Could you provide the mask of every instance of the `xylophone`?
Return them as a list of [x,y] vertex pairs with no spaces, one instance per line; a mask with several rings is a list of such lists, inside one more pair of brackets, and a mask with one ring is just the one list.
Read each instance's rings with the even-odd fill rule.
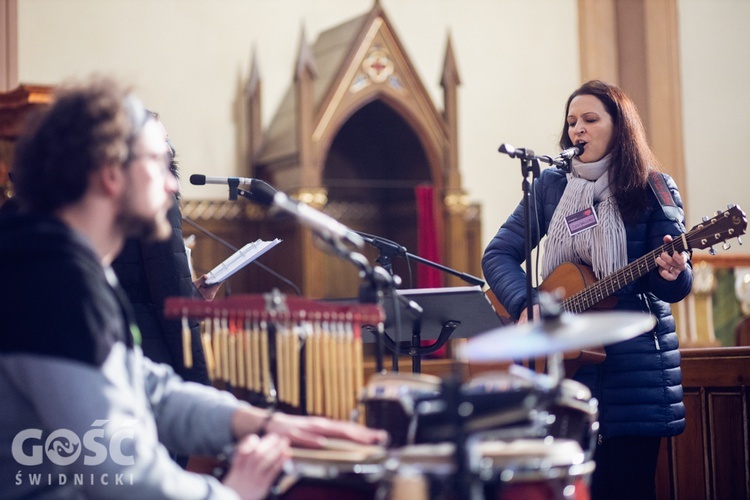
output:
[[169,318],[182,320],[184,361],[187,368],[193,364],[188,318],[204,319],[201,340],[211,380],[229,384],[236,388],[246,389],[268,401],[282,403],[302,413],[346,420],[357,405],[357,397],[364,386],[362,327],[378,328],[386,319],[382,308],[373,304],[352,304],[330,303],[289,296],[274,291],[268,294],[240,295],[209,301],[172,297],[165,300],[164,315]]

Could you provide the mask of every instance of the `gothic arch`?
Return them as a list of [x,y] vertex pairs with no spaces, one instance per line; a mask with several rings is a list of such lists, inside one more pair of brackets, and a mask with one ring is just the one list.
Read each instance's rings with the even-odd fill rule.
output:
[[[457,87],[460,83],[449,38],[441,83],[444,90],[444,110],[438,110],[412,64],[381,5],[377,2],[366,14],[324,31],[311,46],[302,32],[293,81],[266,130],[260,124],[260,74],[254,60],[247,88],[250,138],[248,175],[266,180],[279,190],[308,203],[355,229],[398,241],[416,254],[417,225],[415,188],[418,183],[432,185],[435,224],[443,229],[436,242],[442,256],[440,263],[471,274],[480,274],[481,240],[479,207],[468,204],[461,185],[457,149]],[[314,242],[309,232],[289,226],[285,228],[277,227],[295,249],[293,258],[304,293],[312,298],[353,294],[358,280],[356,271],[341,270],[341,264],[322,252],[309,251]],[[453,277],[445,276],[444,284],[464,285]]]

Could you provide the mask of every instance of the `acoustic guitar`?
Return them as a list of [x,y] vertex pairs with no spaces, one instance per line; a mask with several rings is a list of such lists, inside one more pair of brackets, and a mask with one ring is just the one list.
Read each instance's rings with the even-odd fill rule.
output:
[[[589,310],[609,309],[615,306],[617,299],[613,294],[658,267],[655,259],[663,252],[671,253],[711,248],[711,253],[715,255],[714,245],[745,234],[747,220],[744,212],[737,205],[730,205],[726,211],[720,211],[712,218],[704,217],[703,222],[695,226],[689,231],[676,237],[671,241],[649,252],[607,277],[597,280],[591,268],[582,264],[564,263],[557,267],[544,281],[539,287],[540,291],[562,293],[561,309],[568,312],[579,313]],[[593,348],[564,354],[566,372],[569,376],[582,365],[603,362],[606,356],[602,348]],[[493,304],[499,304],[493,294],[490,299]],[[496,309],[500,315],[506,309]]]

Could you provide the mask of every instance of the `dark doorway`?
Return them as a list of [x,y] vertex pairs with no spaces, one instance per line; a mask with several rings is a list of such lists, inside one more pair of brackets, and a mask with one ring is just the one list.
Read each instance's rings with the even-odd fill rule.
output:
[[[331,145],[325,163],[323,175],[323,184],[328,190],[329,207],[340,206],[339,211],[342,220],[354,229],[395,241],[412,253],[417,254],[417,220],[414,187],[420,184],[432,184],[431,172],[426,155],[417,135],[400,115],[382,101],[373,101],[357,111],[341,128]],[[410,278],[411,274],[404,259],[398,258],[393,261],[394,272],[403,278],[405,287],[417,286]],[[379,250],[369,247],[365,253],[373,262],[379,255]],[[412,264],[412,271],[416,280],[416,264]]]

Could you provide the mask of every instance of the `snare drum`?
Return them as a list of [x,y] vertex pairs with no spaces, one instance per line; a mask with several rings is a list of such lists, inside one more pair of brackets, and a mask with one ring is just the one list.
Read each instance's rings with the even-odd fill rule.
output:
[[546,438],[548,439],[522,439],[511,441],[480,441],[468,445],[471,472],[479,479],[478,485],[483,491],[484,498],[499,500],[586,500],[590,498],[588,487],[589,478],[595,467],[593,461],[587,460],[581,446],[574,440]]
[[369,383],[362,391],[360,400],[365,410],[365,422],[368,427],[386,430],[390,436],[390,447],[397,447],[414,444],[419,422],[416,409],[419,402],[439,399],[441,391],[441,378],[425,374],[386,373],[373,375]]
[[284,474],[272,491],[276,497],[286,500],[372,500],[382,497],[385,473],[386,451],[383,447],[349,444],[346,449],[327,449],[323,450],[292,448],[292,460],[285,465]]

